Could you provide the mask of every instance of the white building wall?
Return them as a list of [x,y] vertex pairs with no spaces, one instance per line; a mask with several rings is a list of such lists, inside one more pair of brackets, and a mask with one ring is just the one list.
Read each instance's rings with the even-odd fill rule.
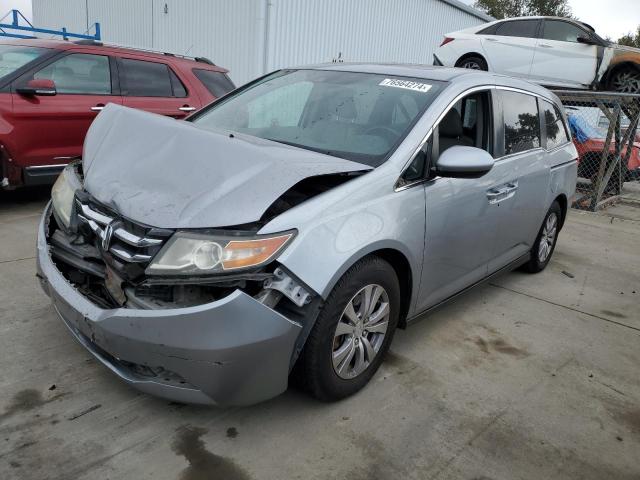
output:
[[88,22],[90,26],[97,22],[101,23],[102,37],[105,41],[127,46],[135,46],[153,49],[153,2],[149,0],[85,0],[88,11]]
[[33,0],[32,7],[32,21],[33,25],[41,28],[47,28],[57,30],[66,27],[68,31],[76,33],[84,33],[87,29],[86,6],[86,0],[55,0],[51,1],[45,0]]
[[261,0],[153,0],[154,8],[154,48],[175,53],[207,57],[216,64],[229,69],[231,78],[239,85],[257,76],[262,72],[261,63],[261,47],[263,43],[262,26],[264,22],[261,17]]
[[480,19],[440,0],[323,0],[319,1],[281,0],[272,0],[270,10],[268,59],[268,70],[299,64],[331,61],[340,57],[345,61],[420,63],[432,64],[434,51],[442,42],[443,34],[483,23]]
[[331,61],[339,58],[344,61],[432,63],[432,55],[446,33],[483,23],[482,19],[452,5],[456,0],[33,0],[34,24],[46,28],[66,27],[71,31],[83,32],[95,22],[100,22],[103,41],[110,43],[141,47],[210,58],[215,63],[229,69],[231,78],[239,85],[268,71],[288,66]]

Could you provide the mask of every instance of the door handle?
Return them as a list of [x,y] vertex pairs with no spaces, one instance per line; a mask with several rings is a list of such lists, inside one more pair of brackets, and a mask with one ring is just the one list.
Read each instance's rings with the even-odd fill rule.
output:
[[486,194],[490,204],[496,204],[503,201],[508,199],[514,196],[518,188],[518,182],[514,181],[503,185],[498,187],[489,189]]
[[487,192],[487,198],[490,200],[494,200],[499,199],[499,198],[507,193],[505,189],[492,189],[488,191]]
[[498,40],[493,38],[486,38],[487,41],[492,42],[498,42]]
[[105,107],[105,105],[103,104],[97,104],[97,105],[90,108],[91,111],[98,111],[98,112],[104,109]]
[[548,44],[540,44],[538,45],[542,48],[545,48],[550,49],[554,47]]
[[511,182],[505,185],[505,193],[509,193],[514,192],[518,189],[518,182],[516,181],[512,182]]
[[178,110],[179,110],[183,112],[190,112],[196,110],[196,107],[192,107],[188,105],[184,105],[184,106],[178,108]]

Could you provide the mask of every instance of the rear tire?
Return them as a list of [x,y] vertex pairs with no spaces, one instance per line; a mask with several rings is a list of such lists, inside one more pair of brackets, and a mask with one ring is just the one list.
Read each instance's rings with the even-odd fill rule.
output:
[[[363,259],[350,268],[338,282],[327,299],[307,340],[296,366],[294,377],[301,386],[317,399],[324,401],[335,401],[354,394],[366,385],[378,369],[391,342],[399,319],[400,303],[400,289],[396,273],[390,264],[378,257],[371,256]],[[366,304],[367,290],[371,299],[376,299]]]
[[488,71],[488,66],[486,61],[482,57],[478,56],[471,56],[458,60],[455,66],[459,68],[464,68],[468,69],[477,70]]
[[555,249],[556,245],[562,217],[562,210],[557,201],[554,201],[546,214],[535,241],[530,252],[530,259],[527,263],[523,265],[523,269],[530,273],[538,273],[545,269],[548,264]]

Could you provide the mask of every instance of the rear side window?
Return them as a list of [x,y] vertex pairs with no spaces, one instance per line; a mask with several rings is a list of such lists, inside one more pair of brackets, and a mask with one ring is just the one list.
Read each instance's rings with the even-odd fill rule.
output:
[[544,122],[546,134],[546,148],[550,150],[568,142],[569,140],[563,119],[558,107],[546,101],[541,101],[544,118]]
[[477,32],[476,34],[485,35],[495,35],[495,30],[496,32],[497,28],[501,26],[504,22],[500,22],[485,28]]
[[541,143],[540,138],[540,121],[536,97],[533,96],[509,91],[501,91],[501,95],[503,107],[504,127],[504,154],[507,155],[521,152],[540,147]]
[[500,24],[495,30],[494,35],[503,36],[536,38],[538,20],[520,20],[516,21],[510,21]]
[[160,63],[122,58],[121,60],[122,72],[120,73],[125,95],[143,97],[173,97],[173,89],[170,71],[167,65]]
[[54,81],[58,94],[84,94],[107,95],[112,93],[109,57],[101,55],[85,54],[70,54],[57,60],[38,71],[33,75],[33,79],[46,79]]
[[236,88],[228,77],[223,73],[209,70],[199,69],[194,69],[193,73],[214,97],[218,98],[223,96]]
[[585,31],[578,27],[570,23],[562,21],[552,20],[545,20],[542,38],[549,40],[578,43],[577,37],[583,35],[588,35]]

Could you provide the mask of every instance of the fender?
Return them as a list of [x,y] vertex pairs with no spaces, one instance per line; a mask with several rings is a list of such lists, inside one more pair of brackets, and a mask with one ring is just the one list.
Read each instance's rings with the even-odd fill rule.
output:
[[324,290],[320,294],[325,300],[339,280],[346,272],[350,268],[363,258],[375,252],[383,250],[393,250],[403,255],[406,259],[410,267],[412,280],[412,297],[411,306],[413,306],[413,297],[419,288],[421,268],[417,266],[416,259],[412,260],[413,255],[411,253],[403,243],[390,239],[374,242],[362,248],[349,257],[337,270],[327,283]]
[[394,192],[393,185],[398,174],[383,167],[353,180],[289,210],[274,219],[261,230],[260,234],[296,228],[300,233],[278,258],[278,262],[325,300],[338,281],[350,267],[363,257],[378,250],[389,249],[400,253],[409,263],[413,288],[410,310],[414,306],[415,289],[419,286],[424,250],[425,220],[425,192],[422,186]]

